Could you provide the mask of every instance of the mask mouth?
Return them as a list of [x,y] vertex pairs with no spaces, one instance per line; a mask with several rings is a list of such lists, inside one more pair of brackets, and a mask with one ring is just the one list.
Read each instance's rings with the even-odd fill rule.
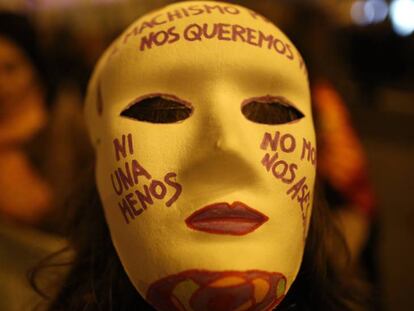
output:
[[231,204],[225,202],[215,203],[204,207],[196,211],[188,217],[185,221],[188,227],[195,230],[214,234],[237,235],[245,235],[254,231],[269,219],[266,215],[248,206],[242,202],[236,201]]

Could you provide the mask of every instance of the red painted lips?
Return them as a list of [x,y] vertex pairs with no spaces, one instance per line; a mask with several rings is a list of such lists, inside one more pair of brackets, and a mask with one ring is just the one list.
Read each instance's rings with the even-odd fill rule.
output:
[[240,235],[244,235],[253,231],[256,229],[268,220],[267,216],[241,202],[235,201],[231,205],[225,202],[212,204],[200,209],[196,211],[185,220],[187,226],[195,230],[217,234]]

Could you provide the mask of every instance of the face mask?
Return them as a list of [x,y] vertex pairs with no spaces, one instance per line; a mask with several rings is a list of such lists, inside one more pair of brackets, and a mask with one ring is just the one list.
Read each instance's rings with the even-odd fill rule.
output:
[[96,171],[97,184],[114,245],[127,274],[139,293],[157,310],[267,310],[277,305],[283,298],[297,275],[301,262],[311,211],[315,170],[315,143],[306,70],[298,51],[280,30],[261,16],[245,8],[225,3],[200,1],[177,3],[146,15],[135,22],[112,44],[99,61],[89,86],[86,108],[88,127],[97,154]]

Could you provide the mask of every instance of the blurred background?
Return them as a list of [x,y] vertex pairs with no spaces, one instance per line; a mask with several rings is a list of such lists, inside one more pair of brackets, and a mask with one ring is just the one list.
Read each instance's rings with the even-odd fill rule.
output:
[[[260,13],[276,23],[292,40],[303,54],[309,70],[319,142],[319,169],[330,201],[341,223],[353,257],[364,277],[373,284],[374,310],[414,310],[414,207],[410,195],[414,185],[414,0],[267,0],[243,1],[227,1],[241,4]],[[0,310],[28,310],[34,306],[36,299],[25,278],[25,271],[44,256],[65,244],[61,226],[61,209],[90,163],[92,153],[85,134],[82,116],[82,104],[90,74],[97,59],[110,42],[129,24],[142,14],[174,1],[159,0],[0,0]]]

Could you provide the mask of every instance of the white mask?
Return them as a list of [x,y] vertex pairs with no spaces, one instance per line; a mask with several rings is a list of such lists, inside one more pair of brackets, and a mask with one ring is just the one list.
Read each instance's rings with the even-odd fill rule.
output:
[[98,188],[114,245],[127,274],[139,293],[158,310],[269,310],[282,300],[297,275],[301,262],[312,207],[315,170],[315,141],[306,71],[301,57],[289,39],[275,26],[259,15],[245,8],[227,3],[199,1],[175,3],[138,19],[113,43],[100,60],[89,86],[86,107],[86,114],[90,135],[96,150],[96,176]]

